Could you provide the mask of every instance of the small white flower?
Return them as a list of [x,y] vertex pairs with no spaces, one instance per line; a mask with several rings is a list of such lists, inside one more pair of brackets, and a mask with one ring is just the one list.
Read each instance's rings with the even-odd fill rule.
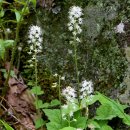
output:
[[53,88],[57,87],[57,83],[53,83],[51,87]]
[[30,51],[27,53],[30,55],[33,53]]
[[67,109],[68,107],[68,105],[63,105],[62,108]]
[[7,33],[11,33],[11,32],[10,28],[7,28],[6,31]]
[[77,33],[76,32],[76,31],[72,32],[72,33],[75,37]]
[[39,50],[42,51],[42,46],[39,46]]
[[75,24],[76,31],[77,30],[81,29],[79,28],[81,27],[77,24]]
[[71,31],[73,30],[73,26],[69,26],[68,28],[70,32]]
[[72,117],[73,116],[73,112],[71,111],[70,110],[69,116]]
[[28,60],[29,63],[33,62],[31,61],[33,60]]
[[57,77],[58,75],[56,72],[53,76]]
[[37,32],[35,35],[36,38],[39,38],[40,36]]
[[22,49],[21,45],[20,47],[19,45],[18,50],[21,51]]
[[35,65],[31,64],[30,63],[30,67],[33,67]]
[[77,29],[78,34],[80,34],[82,31],[82,29],[80,28]]
[[30,34],[29,35],[28,37],[30,40],[34,39],[34,35]]
[[30,47],[30,50],[33,50],[34,48],[32,44]]
[[73,51],[69,49],[68,48],[68,53],[71,54],[73,53]]
[[82,24],[83,21],[82,18],[79,18],[78,22],[80,23],[78,24]]
[[32,43],[36,43],[37,39],[36,41],[36,38],[33,38],[32,41]]
[[61,80],[65,80],[65,76],[63,76],[62,75]]
[[31,43],[33,42],[30,40],[28,40],[29,45]]
[[81,42],[79,38],[77,36],[76,40],[77,42]]
[[115,29],[116,32],[119,33],[125,33],[124,28],[125,27],[124,23],[120,22],[122,23],[119,23]]
[[72,25],[73,23],[73,26],[76,22],[77,21],[73,18],[70,19],[70,24]]
[[42,42],[42,38],[40,37],[38,38],[38,42],[42,43],[40,42]]
[[35,55],[33,55],[31,59],[34,60],[36,59]]

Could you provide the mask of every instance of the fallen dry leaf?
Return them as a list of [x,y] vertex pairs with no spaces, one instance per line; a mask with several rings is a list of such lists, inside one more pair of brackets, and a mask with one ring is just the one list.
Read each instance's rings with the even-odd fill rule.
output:
[[14,109],[11,111],[15,112],[13,114],[15,115],[20,122],[20,124],[23,126],[19,127],[19,130],[35,130],[34,121],[32,117],[35,117],[35,112],[36,112],[33,102],[34,104],[34,98],[29,91],[27,87],[24,83],[21,77],[18,79],[13,77],[11,78],[10,78],[8,83],[9,85],[9,89],[8,93],[6,97],[7,97],[7,102],[11,107],[8,109]]

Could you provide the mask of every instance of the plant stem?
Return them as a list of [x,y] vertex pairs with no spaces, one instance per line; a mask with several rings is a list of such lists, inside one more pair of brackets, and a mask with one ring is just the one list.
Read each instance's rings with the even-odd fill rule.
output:
[[60,106],[61,118],[61,123],[62,121],[62,115],[61,102],[61,89],[60,91],[61,81],[60,83],[61,79],[60,81],[61,76],[59,76],[59,79],[58,84],[59,82],[58,86],[59,96]]
[[[36,93],[37,93],[38,84],[38,78],[37,73],[38,75],[37,64],[37,56],[36,47],[36,43],[34,44],[35,50],[35,81]],[[38,94],[37,94],[36,95],[36,104],[38,108]],[[41,116],[39,108],[37,109],[37,113],[41,118]]]
[[17,22],[16,30],[15,37],[14,46],[13,46],[11,58],[10,65],[8,72],[8,73],[5,83],[4,87],[2,91],[2,92],[3,97],[6,93],[8,88],[8,83],[10,76],[11,70],[13,65],[15,53],[16,51],[17,44],[19,40],[19,32],[21,24],[21,22],[23,18],[24,14],[26,10],[26,6],[27,7],[30,0],[27,0],[25,6],[24,6],[22,14],[21,14],[19,22]]
[[[38,84],[38,75],[37,62],[37,57],[36,46],[36,42],[34,45],[35,54],[34,52],[35,56],[35,80],[36,94],[36,106],[38,107],[37,110],[37,114],[40,119],[41,117],[41,113],[39,107],[38,100],[39,100],[37,92]],[[43,128],[42,129],[43,125],[42,127],[42,121],[40,121],[41,129],[42,130]],[[39,128],[39,130],[40,130],[40,129]]]
[[10,76],[11,71],[13,64],[15,53],[17,44],[19,40],[19,34],[20,24],[18,21],[16,29],[16,36],[13,48],[12,53],[10,64],[9,71],[8,69],[8,74],[5,82],[5,86],[2,91],[2,95],[5,95],[7,91],[8,87],[8,83]]
[[77,95],[79,103],[80,106],[80,87],[79,78],[78,65],[77,51],[77,43],[75,35],[74,38],[74,55],[75,69],[76,73],[77,87]]

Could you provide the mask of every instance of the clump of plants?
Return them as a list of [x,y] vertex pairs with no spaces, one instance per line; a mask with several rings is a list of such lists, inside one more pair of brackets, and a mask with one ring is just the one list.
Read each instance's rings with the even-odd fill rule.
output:
[[[52,59],[58,64],[54,69],[53,63],[48,63],[53,60],[40,59],[47,54],[42,51],[52,48],[46,48],[43,43],[49,41],[45,36],[45,30],[38,25],[31,25],[27,34],[28,50],[25,55],[28,54],[29,59],[26,66],[32,73],[30,80],[25,80],[30,88],[27,88],[24,84],[20,79],[18,75],[17,69],[13,68],[13,64],[15,59],[15,55],[17,47],[19,52],[21,53],[22,48],[17,46],[19,42],[20,36],[20,29],[25,19],[28,15],[30,11],[30,7],[36,11],[36,0],[29,0],[25,1],[17,1],[15,2],[21,6],[19,7],[15,7],[10,10],[14,12],[16,19],[7,22],[14,22],[16,25],[15,35],[13,40],[7,38],[6,32],[2,34],[6,35],[5,39],[1,34],[0,45],[0,57],[2,62],[6,62],[5,54],[11,51],[11,58],[10,63],[5,69],[1,69],[6,79],[4,86],[2,89],[3,98],[6,95],[7,90],[9,95],[12,91],[16,98],[18,98],[22,95],[19,95],[24,92],[28,89],[31,94],[34,100],[33,104],[35,108],[34,112],[36,116],[32,117],[31,113],[32,108],[21,111],[24,113],[24,117],[28,117],[29,113],[31,118],[26,118],[33,120],[33,123],[29,120],[27,125],[29,129],[33,128],[33,130],[37,129],[41,130],[45,128],[48,130],[83,130],[87,129],[96,130],[113,130],[112,126],[109,125],[109,121],[116,117],[120,118],[124,124],[130,126],[130,115],[126,114],[125,109],[129,107],[127,105],[123,105],[118,101],[113,100],[104,95],[99,92],[95,91],[94,87],[96,79],[104,82],[108,82],[108,79],[111,79],[119,74],[120,75],[119,80],[121,77],[121,73],[119,71],[117,66],[113,66],[117,63],[119,67],[122,62],[114,62],[114,58],[120,56],[121,53],[114,39],[108,37],[112,34],[108,31],[107,34],[99,32],[104,29],[98,25],[100,24],[97,24],[98,33],[93,36],[90,34],[87,35],[88,39],[94,44],[86,46],[83,42],[88,41],[83,38],[83,36],[86,30],[83,28],[85,24],[85,15],[82,8],[79,6],[71,6],[69,9],[68,18],[68,22],[65,23],[67,28],[68,34],[66,38],[62,35],[60,39],[65,38],[66,40],[64,46],[67,45],[67,48],[63,48],[63,52],[66,52],[67,60],[63,58],[59,65],[58,59]],[[52,87],[57,90],[58,99],[52,99],[51,102],[46,102],[42,97],[46,90],[43,90],[39,80],[39,71],[43,71],[40,67],[41,60],[45,61],[45,67],[49,70],[50,76],[54,78],[56,82],[52,82],[49,87]],[[111,44],[104,47],[109,54],[108,58],[112,58],[110,65],[106,58],[107,56],[100,46],[97,50],[96,42],[98,41],[105,44],[109,44],[108,41],[111,41]],[[0,1],[1,15],[0,28],[4,31],[5,23],[3,19],[4,15],[4,11],[3,4],[6,3],[4,0]],[[90,59],[93,67],[97,71],[94,71],[96,77],[92,77],[92,75],[86,76],[87,70],[87,64]],[[25,122],[19,119],[14,115],[18,112],[13,110],[17,109],[13,101],[12,111],[8,111],[7,110],[8,114],[23,125],[23,123],[25,127]],[[116,33],[124,33],[124,24],[121,22],[115,29]],[[0,119],[0,128],[4,128],[8,130],[14,130],[4,121]],[[22,106],[23,110],[27,106],[22,102],[25,98],[30,99],[28,94],[24,93],[22,100],[19,104]],[[91,112],[90,107],[96,103],[98,103],[98,106],[92,116]],[[96,38],[100,38],[103,36],[107,36],[106,41],[101,42],[101,39],[95,40]],[[82,48],[84,52],[88,52],[84,55],[79,53],[81,48]],[[88,53],[89,48],[94,49],[93,53]],[[19,84],[24,86],[23,91],[19,86],[17,90],[17,87]],[[95,61],[97,62],[97,66],[101,69],[96,68]],[[65,71],[70,69],[70,74]],[[2,103],[0,105],[6,110]],[[85,58],[88,62],[83,62]],[[110,75],[105,75],[107,71]],[[49,50],[50,54],[53,50]],[[26,111],[30,109],[30,113]],[[12,51],[7,49],[12,48]],[[5,100],[8,105],[8,100]],[[48,42],[48,44],[54,44],[49,42]],[[81,47],[82,43],[84,48]],[[16,89],[12,89],[13,86]],[[64,65],[63,68],[60,66]],[[112,33],[114,34],[114,30]],[[113,55],[115,56],[113,59]]]

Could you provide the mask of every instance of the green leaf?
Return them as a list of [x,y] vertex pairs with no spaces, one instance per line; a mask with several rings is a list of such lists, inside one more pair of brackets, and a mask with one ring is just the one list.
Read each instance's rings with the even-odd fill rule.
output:
[[49,103],[44,103],[42,106],[42,108],[48,108],[49,107]]
[[61,123],[62,118],[61,117],[61,111],[58,109],[52,109],[54,110],[48,109],[43,109],[43,110],[45,114],[51,122]]
[[0,58],[4,59],[5,51],[5,49],[13,45],[12,43],[15,41],[11,40],[4,40],[0,39]]
[[52,109],[54,110],[48,109],[43,109],[43,110],[45,114],[48,118],[50,121],[50,122],[46,124],[47,128],[47,130],[58,130],[66,126],[66,124],[62,119],[61,114],[61,110],[57,109]]
[[27,85],[32,86],[34,85],[34,83],[30,81],[27,83]]
[[35,9],[36,7],[36,0],[31,0],[31,1],[33,5]]
[[4,73],[4,78],[6,79],[8,74],[6,73],[8,72]]
[[1,120],[0,121],[7,130],[15,130],[5,122]]
[[101,126],[100,130],[113,130],[110,126],[106,125],[102,127]]
[[42,91],[40,86],[36,86],[32,88],[31,91],[32,93],[36,95],[41,95],[45,93]]
[[96,121],[92,119],[90,120],[88,120],[88,127],[92,129],[93,128],[100,128],[100,126],[97,121]]
[[0,17],[3,17],[5,13],[5,10],[4,12],[3,7],[0,12]]
[[55,106],[60,105],[60,101],[56,99],[55,99],[51,101],[50,105],[51,107]]
[[50,122],[46,124],[47,128],[47,130],[60,130],[62,127],[62,125],[58,123],[52,122]]
[[14,71],[12,69],[10,75],[12,77],[18,78],[16,77],[18,76],[16,76]]
[[85,117],[78,117],[80,118],[76,119],[78,121],[73,121],[71,124],[71,126],[78,128],[80,128],[85,129],[87,121],[87,118]]
[[21,15],[19,11],[17,10],[15,10],[16,21],[19,22],[20,22],[21,18]]
[[126,114],[125,113],[125,118],[123,118],[123,123],[124,123],[129,126],[130,126],[130,116]]
[[0,69],[1,72],[6,73],[6,69]]
[[42,100],[36,100],[34,104],[35,104],[36,108],[36,109],[45,108],[43,107],[44,105]]
[[4,41],[5,47],[9,47],[13,46],[14,42],[14,40],[6,40]]
[[24,15],[30,14],[29,13],[29,7],[26,7],[26,9],[24,8],[22,9],[22,13],[24,13]]
[[117,116],[117,113],[116,115],[115,110],[113,110],[112,106],[109,104],[104,104],[102,105],[98,108],[96,112],[97,116],[96,115],[95,119],[100,120],[109,120]]
[[[97,119],[101,119],[102,117],[102,120],[106,118],[107,119],[112,119],[112,117],[116,117],[116,116],[124,120],[123,121],[123,122],[128,125],[130,126],[130,116],[125,113],[124,110],[125,109],[129,106],[125,105],[121,105],[118,101],[115,101],[99,93],[96,94],[98,95],[95,95],[98,100],[103,106],[101,106],[99,110],[97,111],[98,113],[98,117],[95,118]],[[108,109],[106,107],[106,103],[108,107],[109,105],[109,112]],[[105,111],[104,113],[103,111],[103,107]],[[101,109],[101,112],[98,112],[100,111]],[[108,110],[108,115],[107,113]],[[104,116],[102,115],[105,114]],[[104,105],[105,103],[105,107]]]
[[[86,99],[86,103],[87,105],[91,105],[94,104],[98,99],[99,101],[99,96],[97,95],[90,95],[92,96],[88,96],[88,98]],[[83,101],[82,101],[83,103],[85,102]]]
[[71,113],[72,111],[74,113],[75,112],[79,110],[80,110],[80,108],[77,102],[77,100],[74,100],[76,101],[72,104],[73,103],[67,103],[67,108],[63,106],[62,106],[61,110],[62,108],[62,113],[65,115],[67,115]]
[[62,129],[59,130],[76,130],[76,128],[72,127],[66,127]]
[[3,49],[0,49],[0,56],[4,61],[5,49],[5,48],[1,48]]
[[35,121],[35,125],[36,129],[40,128],[41,126],[45,125],[45,121],[41,118],[40,118]]
[[100,127],[101,128],[96,128],[96,130],[112,130],[112,129],[108,124],[107,126],[108,122],[109,121],[103,120],[98,120],[95,122],[97,122]]

